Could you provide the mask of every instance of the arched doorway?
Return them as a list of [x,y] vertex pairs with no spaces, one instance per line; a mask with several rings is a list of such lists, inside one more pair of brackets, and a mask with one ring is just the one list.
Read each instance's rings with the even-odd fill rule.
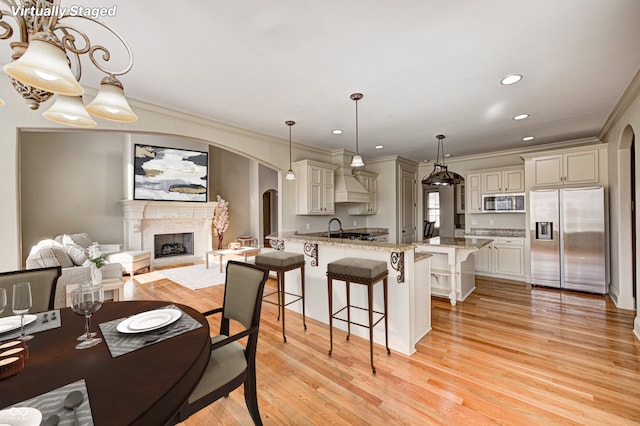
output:
[[278,194],[277,190],[271,189],[264,192],[262,197],[263,203],[263,243],[264,247],[270,247],[269,241],[266,237],[273,232],[277,232],[278,204],[278,199],[277,201]]
[[636,234],[640,227],[639,222],[640,218],[636,213],[636,204],[640,197],[640,184],[636,181],[639,178],[637,168],[639,161],[637,157],[640,153],[635,144],[635,132],[631,126],[627,125],[622,132],[618,145],[617,161],[618,185],[617,198],[617,204],[619,208],[618,222],[615,228],[611,228],[611,239],[617,246],[617,253],[613,253],[612,264],[616,269],[612,274],[612,286],[616,286],[611,293],[616,299],[616,306],[626,309],[637,309],[638,299],[638,280],[640,273],[638,266],[640,262],[640,254],[637,249]]

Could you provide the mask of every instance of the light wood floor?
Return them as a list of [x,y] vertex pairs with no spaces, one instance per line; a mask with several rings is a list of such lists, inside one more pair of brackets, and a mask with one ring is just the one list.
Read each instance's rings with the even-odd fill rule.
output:
[[[263,422],[267,425],[548,425],[640,425],[640,344],[632,333],[634,312],[616,309],[608,297],[529,287],[521,283],[477,278],[475,292],[463,303],[452,308],[446,300],[433,298],[432,331],[418,344],[418,352],[409,357],[394,352],[388,357],[382,346],[375,346],[376,376],[372,375],[369,364],[367,341],[356,337],[346,342],[342,331],[335,331],[333,357],[327,355],[329,334],[327,325],[307,318],[308,331],[304,332],[300,315],[287,312],[287,343],[283,343],[275,305],[263,304],[257,363],[258,397]],[[150,272],[125,281],[125,299],[158,299],[184,303],[202,311],[221,305],[223,285],[192,291]],[[185,425],[221,424],[226,425],[252,425],[244,403],[243,390],[238,388],[229,398],[218,401],[190,418]],[[275,289],[275,280],[267,284]]]

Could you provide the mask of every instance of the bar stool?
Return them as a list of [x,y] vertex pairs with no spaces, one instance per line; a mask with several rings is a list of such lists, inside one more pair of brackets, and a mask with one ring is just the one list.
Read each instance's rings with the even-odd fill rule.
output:
[[[387,303],[388,289],[388,271],[386,262],[359,258],[344,258],[328,263],[327,267],[329,310],[330,344],[329,356],[331,356],[333,345],[333,319],[347,322],[347,340],[349,340],[350,332],[350,327],[352,323],[369,329],[370,359],[372,370],[375,375],[376,371],[373,361],[373,329],[383,318],[385,326],[385,347],[389,355],[388,338]],[[346,287],[347,305],[337,311],[333,312],[332,295],[333,279],[345,281]],[[351,305],[350,298],[350,283],[367,285],[368,294],[368,307],[366,308]],[[374,284],[383,281],[383,297],[384,301],[383,312],[373,310],[373,292]],[[351,321],[351,308],[368,311],[368,325]],[[340,318],[338,314],[347,309],[347,319]],[[373,318],[374,313],[381,316],[374,323]]]
[[[304,255],[279,251],[258,254],[255,258],[256,265],[277,273],[277,290],[263,296],[263,301],[276,305],[278,305],[278,321],[282,314],[282,331],[284,342],[286,342],[285,327],[285,307],[300,300],[302,301],[302,312],[304,329],[306,330],[305,307],[304,300],[305,290]],[[285,272],[296,269],[300,267],[301,279],[301,294],[290,293],[285,291]],[[277,293],[278,301],[274,302],[266,298]],[[286,302],[285,295],[293,296],[295,298]]]

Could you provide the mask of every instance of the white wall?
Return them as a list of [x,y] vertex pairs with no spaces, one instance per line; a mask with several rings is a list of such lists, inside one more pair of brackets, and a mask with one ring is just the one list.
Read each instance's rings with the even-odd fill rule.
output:
[[125,144],[124,134],[118,133],[42,132],[22,132],[20,145],[22,234],[23,247],[22,258],[26,258],[32,246],[42,239],[65,233],[88,232],[94,240],[104,243],[123,243],[122,211],[117,202],[124,198],[123,187],[124,175],[122,165],[123,152]]

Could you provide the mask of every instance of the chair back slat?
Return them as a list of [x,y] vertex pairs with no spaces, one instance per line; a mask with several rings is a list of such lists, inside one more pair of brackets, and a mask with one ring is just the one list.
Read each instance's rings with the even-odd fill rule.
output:
[[7,308],[0,314],[0,318],[13,315],[11,307],[12,302],[13,284],[24,282],[29,282],[32,294],[32,308],[29,313],[41,312],[53,309],[54,305],[54,297],[58,279],[61,274],[61,266],[4,272],[0,273],[0,288],[5,288],[7,295]]
[[256,309],[259,308],[265,281],[268,276],[268,271],[262,268],[250,264],[233,261],[229,261],[227,264],[224,301],[224,309],[223,318],[230,319],[240,322],[247,329],[257,324],[259,320],[259,310],[256,316]]

